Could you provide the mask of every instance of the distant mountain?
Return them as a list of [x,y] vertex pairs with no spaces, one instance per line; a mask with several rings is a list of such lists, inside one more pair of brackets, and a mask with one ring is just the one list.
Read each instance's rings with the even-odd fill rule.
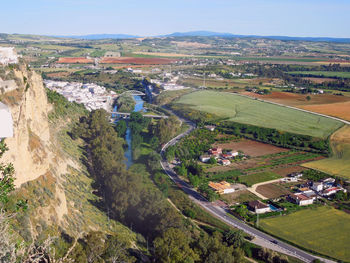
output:
[[300,37],[278,36],[270,36],[248,35],[238,35],[230,33],[224,33],[208,31],[192,31],[188,32],[177,32],[170,34],[161,36],[164,37],[199,37],[210,37],[241,38],[253,38],[281,40],[291,40],[302,41],[323,42],[333,42],[346,43],[350,43],[350,38],[343,38],[321,37]]
[[[211,37],[234,38],[256,38],[263,39],[286,40],[302,41],[323,42],[331,42],[346,43],[350,43],[350,38],[343,38],[321,37],[300,37],[278,36],[270,36],[248,35],[240,35],[229,33],[224,33],[208,31],[192,31],[188,32],[175,32],[170,34],[155,36],[156,37]],[[55,36],[60,37],[78,39],[92,40],[109,39],[122,39],[137,38],[141,36],[122,34],[89,34],[91,35],[69,36]]]
[[70,36],[57,36],[55,37],[69,38],[78,39],[91,40],[110,39],[122,39],[135,38],[140,37],[135,35],[121,34],[89,34],[91,35],[86,35],[74,36],[76,35]]
[[192,31],[188,32],[175,32],[171,34],[165,35],[162,36],[165,37],[180,37],[193,36],[210,37],[218,36],[223,37],[233,37],[238,36],[230,33],[221,33],[209,31]]

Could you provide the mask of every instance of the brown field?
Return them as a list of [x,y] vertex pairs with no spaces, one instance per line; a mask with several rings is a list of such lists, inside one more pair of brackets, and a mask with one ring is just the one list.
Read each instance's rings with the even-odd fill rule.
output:
[[348,102],[343,102],[330,104],[312,105],[300,107],[303,109],[328,115],[344,119],[350,121],[350,101],[346,101]]
[[100,63],[107,64],[139,64],[143,65],[162,64],[169,64],[175,61],[176,60],[164,58],[152,58],[134,57],[105,57],[101,59]]
[[82,57],[60,57],[58,61],[57,62],[57,63],[61,63],[63,64],[68,63],[85,64],[94,63],[94,61],[93,59],[89,59]]
[[302,79],[311,81],[318,84],[326,82],[330,82],[335,80],[336,79],[329,78],[325,78],[309,77],[306,77],[302,78]]
[[[249,92],[242,92],[241,94],[256,98],[296,107],[307,110],[336,117],[347,120],[350,120],[350,97],[346,96],[340,96],[329,94],[319,94],[315,95],[311,94],[307,95],[293,93],[283,92],[273,92],[267,95],[260,95],[255,93]],[[306,96],[310,96],[312,100],[308,101],[306,100]]]
[[134,54],[138,54],[145,55],[153,56],[168,57],[192,57],[192,55],[185,54],[173,53],[154,52],[134,52]]
[[63,72],[59,72],[47,73],[45,74],[49,77],[58,78],[62,77],[66,77],[71,74],[69,73],[71,72],[64,71],[66,72],[61,71]]
[[271,183],[273,184],[269,184],[258,186],[256,190],[256,191],[262,195],[268,198],[275,198],[285,195],[291,194],[292,193],[280,184],[278,183]]
[[241,203],[249,201],[259,200],[260,198],[249,191],[247,190],[240,190],[229,194],[222,195],[221,198],[230,205],[237,203]]
[[299,166],[288,166],[290,167],[280,168],[274,169],[273,172],[280,175],[285,177],[286,176],[292,173],[304,171],[302,170],[306,170],[306,168]]
[[288,149],[283,148],[274,146],[272,145],[259,142],[256,141],[243,139],[243,140],[237,142],[217,143],[214,144],[213,147],[219,147],[223,149],[241,150],[243,153],[252,157],[256,157],[271,154],[288,151]]

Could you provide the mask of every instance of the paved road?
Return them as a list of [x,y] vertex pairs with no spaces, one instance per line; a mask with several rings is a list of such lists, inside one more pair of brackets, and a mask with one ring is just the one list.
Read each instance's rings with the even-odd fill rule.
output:
[[183,122],[189,124],[189,129],[183,133],[174,138],[164,145],[161,151],[162,160],[161,161],[161,165],[163,169],[176,185],[180,188],[196,203],[213,215],[228,224],[234,227],[242,230],[246,233],[258,239],[263,240],[267,247],[271,248],[271,244],[275,245],[277,251],[282,251],[287,254],[291,255],[305,262],[312,262],[316,257],[297,248],[281,241],[254,228],[246,224],[242,221],[232,217],[228,215],[228,210],[221,208],[210,202],[188,184],[179,178],[175,172],[170,166],[165,157],[165,151],[168,146],[174,145],[183,137],[189,134],[196,126],[191,122],[180,118]]

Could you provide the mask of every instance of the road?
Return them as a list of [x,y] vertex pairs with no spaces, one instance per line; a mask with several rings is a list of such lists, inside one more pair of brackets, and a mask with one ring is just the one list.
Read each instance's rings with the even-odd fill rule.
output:
[[[305,262],[311,262],[318,257],[312,255],[300,249],[279,240],[256,229],[248,225],[240,220],[228,215],[228,211],[210,202],[188,184],[179,178],[175,171],[170,166],[165,157],[165,151],[169,146],[174,145],[183,137],[189,134],[195,127],[194,123],[183,119],[178,116],[181,120],[181,121],[188,124],[189,126],[188,130],[174,138],[164,145],[161,151],[162,160],[161,161],[161,166],[165,172],[177,186],[183,190],[192,200],[214,216],[228,224],[243,231],[259,240],[259,245],[293,256]],[[321,259],[327,261],[329,260]]]

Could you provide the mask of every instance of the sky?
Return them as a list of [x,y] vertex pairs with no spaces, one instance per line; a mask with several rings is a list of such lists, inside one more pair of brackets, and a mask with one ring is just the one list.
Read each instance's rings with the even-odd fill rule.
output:
[[75,35],[98,34],[127,34],[143,36],[153,36],[177,32],[182,32],[202,30],[248,35],[272,35],[318,37],[350,37],[350,0],[171,0],[34,0],[0,0],[0,33],[20,33],[46,35]]

